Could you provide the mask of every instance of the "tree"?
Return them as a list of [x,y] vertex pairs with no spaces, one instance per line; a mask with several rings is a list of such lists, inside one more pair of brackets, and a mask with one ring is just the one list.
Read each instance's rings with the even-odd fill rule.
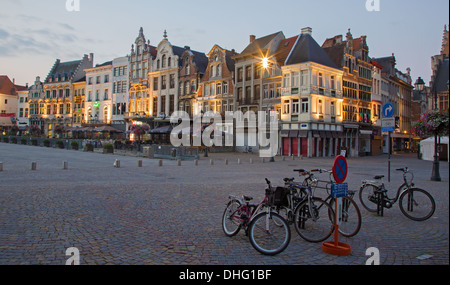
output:
[[138,138],[138,141],[139,143],[141,139],[141,135],[143,135],[150,129],[149,126],[145,125],[133,125],[131,128],[132,133]]
[[420,137],[425,138],[430,137],[435,135],[440,136],[449,136],[449,111],[448,109],[444,111],[434,110],[425,112],[418,121],[413,123],[413,133]]

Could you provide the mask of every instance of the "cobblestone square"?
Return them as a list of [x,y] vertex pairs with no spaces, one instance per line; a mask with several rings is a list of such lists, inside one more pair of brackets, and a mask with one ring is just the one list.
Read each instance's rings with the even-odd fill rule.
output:
[[[161,168],[158,161],[128,156],[111,155],[0,143],[0,161],[4,164],[0,175],[0,265],[64,265],[67,259],[66,250],[73,246],[80,250],[80,265],[349,265],[364,265],[369,257],[366,253],[367,248],[376,247],[380,252],[380,265],[449,265],[449,185],[448,162],[440,162],[441,182],[430,182],[432,162],[418,160],[415,154],[394,155],[391,160],[391,184],[385,181],[391,197],[402,182],[401,173],[395,172],[395,168],[408,166],[413,173],[416,186],[430,191],[436,202],[436,212],[429,221],[415,222],[408,219],[401,213],[397,204],[391,209],[386,209],[383,218],[370,213],[361,207],[363,221],[361,231],[356,237],[339,239],[352,247],[351,256],[340,257],[323,253],[320,244],[309,243],[301,239],[292,227],[292,239],[288,249],[275,257],[264,256],[255,251],[243,232],[230,239],[222,233],[221,219],[229,194],[253,196],[257,201],[263,198],[266,178],[281,186],[283,177],[295,177],[294,169],[331,168],[333,160],[328,158],[298,159],[276,157],[275,163],[263,162],[258,156],[249,154],[210,154],[209,158],[202,157],[197,166],[191,161],[183,161],[180,167],[176,161],[165,161]],[[387,175],[387,156],[381,156],[349,159],[349,189],[357,190],[362,179],[369,179],[376,175]],[[113,168],[115,159],[121,160],[121,168]],[[31,162],[37,162],[36,171],[31,170]],[[63,161],[68,161],[68,170],[63,169]],[[143,167],[138,167],[138,160],[143,160]]]

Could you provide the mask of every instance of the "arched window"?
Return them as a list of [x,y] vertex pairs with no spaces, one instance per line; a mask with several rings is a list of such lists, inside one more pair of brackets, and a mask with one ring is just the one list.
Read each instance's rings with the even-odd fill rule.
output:
[[168,60],[168,67],[172,66],[171,65],[171,57],[169,57]]
[[166,55],[163,55],[162,58],[162,68],[165,68],[166,66]]

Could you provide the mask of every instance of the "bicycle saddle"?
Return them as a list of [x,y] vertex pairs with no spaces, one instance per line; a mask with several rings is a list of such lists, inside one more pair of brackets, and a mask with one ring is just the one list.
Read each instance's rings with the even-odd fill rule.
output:
[[284,182],[287,182],[285,183],[290,182],[291,182],[295,180],[295,178],[284,178]]
[[296,169],[292,171],[296,172],[305,172],[305,170],[303,169]]
[[253,197],[247,196],[243,196],[243,197],[245,201],[249,201],[253,200]]
[[375,180],[379,180],[385,177],[384,175],[379,175],[381,176],[375,176],[374,178]]

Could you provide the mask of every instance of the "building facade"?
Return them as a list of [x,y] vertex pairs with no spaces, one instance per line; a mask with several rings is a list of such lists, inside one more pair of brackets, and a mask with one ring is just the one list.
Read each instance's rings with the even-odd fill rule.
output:
[[343,127],[342,123],[343,117],[343,104],[342,83],[343,73],[313,38],[311,28],[304,28],[298,37],[282,69],[282,75],[283,79],[281,95],[281,124],[282,154],[287,155],[311,157],[321,157],[334,156],[340,152],[340,146],[343,135]]
[[127,112],[127,108],[129,101],[129,96],[128,92],[129,88],[129,78],[128,74],[129,66],[129,62],[128,57],[121,57],[113,60],[112,64],[113,72],[112,77],[113,75],[112,82],[113,86],[112,93],[112,105],[111,126],[115,128],[123,131],[127,131],[125,116]]
[[41,82],[39,75],[32,86],[30,86],[28,95],[29,113],[29,125],[38,127],[42,132],[45,126],[45,121],[42,115],[44,115],[45,97],[44,87],[43,82]]
[[4,133],[9,130],[14,126],[16,126],[16,122],[18,103],[17,91],[14,83],[10,80],[8,76],[0,76],[0,132]]
[[58,135],[55,131],[57,126],[68,127],[72,127],[73,123],[73,108],[74,100],[73,83],[74,83],[85,77],[85,69],[93,67],[93,54],[90,54],[90,56],[86,55],[80,60],[67,62],[62,62],[58,59],[53,66],[44,82],[44,88],[45,98],[43,101],[43,114],[39,115],[44,119],[44,132],[45,136],[50,138]]
[[372,65],[369,56],[369,49],[365,35],[358,38],[354,38],[349,29],[344,42],[342,35],[336,36],[325,41],[322,46],[329,56],[344,73],[343,84],[343,96],[344,100],[343,107],[343,116],[345,139],[342,145],[347,148],[349,157],[357,157],[363,155],[370,155],[372,152],[372,141],[374,135],[380,136],[379,132],[375,134],[372,121],[372,88],[373,84],[372,77]]
[[113,68],[112,61],[109,61],[91,68],[85,69],[86,75],[86,88],[85,95],[86,93],[85,106],[85,125],[94,126],[101,126],[111,124],[112,107],[113,73]]

